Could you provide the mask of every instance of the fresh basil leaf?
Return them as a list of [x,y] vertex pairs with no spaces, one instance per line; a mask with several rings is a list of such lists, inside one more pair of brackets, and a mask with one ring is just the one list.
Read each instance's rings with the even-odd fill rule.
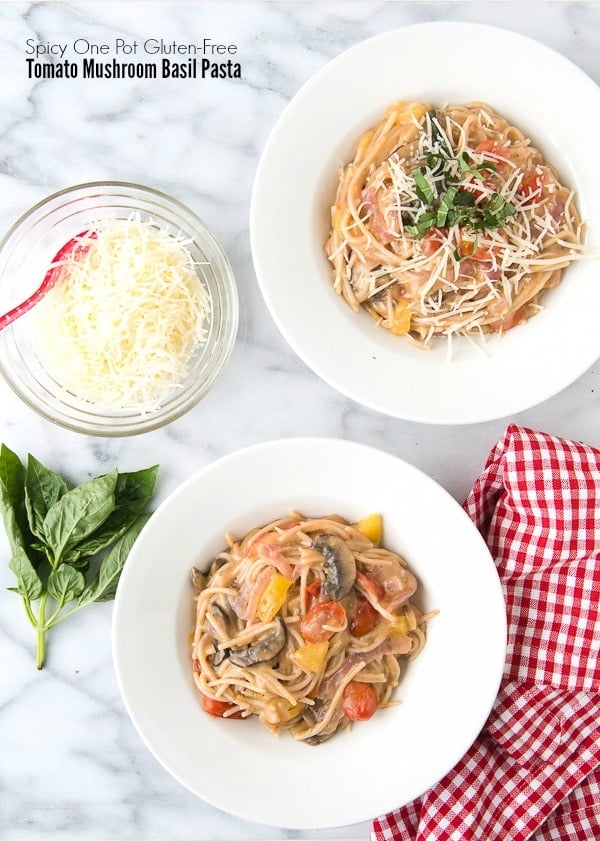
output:
[[85,563],[85,559],[107,548],[127,531],[135,522],[138,515],[142,513],[151,499],[153,494],[158,470],[158,465],[138,471],[118,474],[115,490],[115,509],[101,526],[91,534],[88,538],[71,549],[66,559],[71,564],[81,569]]
[[114,598],[117,584],[127,557],[141,530],[151,515],[139,515],[135,522],[110,550],[105,557],[96,576],[85,588],[79,597],[78,604],[82,606],[94,601],[106,601]]
[[458,187],[449,187],[447,191],[441,197],[436,217],[436,223],[438,227],[445,226],[448,214],[451,209],[456,196],[458,192]]
[[434,193],[432,187],[425,177],[425,170],[421,168],[422,169],[417,169],[412,173],[415,184],[415,191],[420,200],[426,205],[430,205],[434,200]]
[[155,465],[135,472],[119,473],[115,489],[115,499],[117,508],[125,507],[132,513],[142,513],[153,496],[159,466]]
[[458,188],[454,186],[449,187],[445,194],[441,197],[440,206],[445,208],[449,210],[454,203],[458,193]]
[[44,538],[43,523],[49,509],[68,491],[68,487],[61,477],[45,466],[29,453],[25,479],[25,502],[29,525],[33,534],[42,539]]
[[0,480],[3,484],[7,495],[11,503],[16,502],[23,493],[25,470],[18,456],[13,452],[3,443],[0,447]]
[[467,152],[462,152],[456,159],[458,162],[460,170],[464,173],[468,173],[471,169],[471,168]]
[[516,214],[517,208],[509,202],[505,202],[505,204],[500,214],[503,221],[509,216]]
[[438,175],[443,172],[447,158],[444,154],[437,152],[432,152],[427,155],[426,160],[427,165],[430,169],[433,175]]
[[441,128],[436,112],[433,110],[428,113],[431,129],[431,133],[432,145],[438,145],[440,151],[450,157],[453,157],[453,151],[449,146],[444,133]]
[[105,589],[93,600],[97,602],[102,602],[111,601],[115,599],[117,589],[120,576],[120,572],[119,575],[115,576],[107,585]]
[[30,544],[30,548],[36,551],[41,553],[45,553],[48,551],[48,547],[40,541],[34,541]]
[[436,211],[427,211],[420,216],[414,229],[416,231],[415,235],[420,239],[435,225],[436,215]]
[[12,553],[18,548],[26,549],[29,533],[24,502],[25,496],[24,492],[25,470],[18,457],[9,448],[2,444],[0,448],[0,511]]
[[110,473],[96,478],[82,484],[64,494],[49,510],[43,522],[43,539],[53,552],[54,567],[63,561],[66,553],[102,525],[115,508],[115,500],[114,493],[118,475],[116,469]]
[[88,567],[90,558],[100,552],[108,548],[114,543],[136,522],[138,515],[115,510],[100,528],[95,531],[86,539],[69,550],[64,557],[65,561],[77,568],[85,571]]
[[28,602],[38,599],[43,594],[43,585],[41,580],[26,552],[23,547],[17,546],[14,550],[9,566],[17,578],[17,592]]
[[61,606],[68,602],[78,598],[85,588],[85,579],[82,573],[64,562],[61,566],[51,571],[47,584],[47,588],[49,593]]
[[500,209],[504,206],[504,200],[502,196],[498,193],[494,191],[484,204],[483,207],[484,212],[488,213],[491,215],[496,215]]
[[459,190],[456,195],[452,204],[456,207],[474,207],[475,201],[473,193],[467,190]]

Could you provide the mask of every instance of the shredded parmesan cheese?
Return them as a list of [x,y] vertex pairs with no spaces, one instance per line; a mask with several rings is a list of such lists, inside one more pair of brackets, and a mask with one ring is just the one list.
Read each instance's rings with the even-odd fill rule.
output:
[[190,359],[196,348],[205,341],[209,304],[208,292],[200,278],[197,267],[182,237],[175,237],[151,223],[132,217],[127,220],[111,220],[92,227],[78,239],[78,245],[62,262],[62,277],[35,310],[35,350],[45,370],[66,391],[104,410],[113,411],[136,407],[150,411],[158,406],[159,401],[180,384],[186,375]]

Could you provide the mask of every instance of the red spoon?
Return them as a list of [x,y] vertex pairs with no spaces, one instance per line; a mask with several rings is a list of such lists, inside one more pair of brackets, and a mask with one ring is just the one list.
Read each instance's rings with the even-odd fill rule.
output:
[[39,288],[23,302],[0,317],[0,331],[9,325],[36,305],[56,284],[62,275],[62,262],[71,255],[75,259],[81,259],[89,251],[90,245],[81,243],[82,238],[96,239],[97,233],[84,231],[71,239],[59,250],[52,261],[51,267],[47,272]]

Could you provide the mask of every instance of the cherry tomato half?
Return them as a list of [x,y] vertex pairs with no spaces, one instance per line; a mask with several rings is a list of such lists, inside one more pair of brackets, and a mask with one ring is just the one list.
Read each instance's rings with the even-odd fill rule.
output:
[[460,192],[469,192],[473,194],[475,201],[476,201],[485,195],[495,188],[494,180],[490,177],[487,177],[482,180],[471,178],[462,185],[459,189]]
[[[234,707],[235,705],[229,702],[222,701],[203,695],[202,698],[202,705],[204,712],[212,716],[223,717],[226,712]],[[237,719],[241,719],[242,715],[241,711],[236,711],[236,712],[226,717],[228,718]]]
[[305,601],[304,605],[305,613],[309,611],[314,601],[318,599],[320,595],[321,591],[321,582],[317,579],[315,579],[306,587],[305,592]]
[[478,261],[491,261],[492,257],[489,248],[479,247],[475,249],[475,241],[463,240],[460,245],[458,250],[462,258],[468,257],[473,260]]
[[300,629],[303,638],[308,642],[318,642],[329,640],[336,632],[344,630],[347,625],[347,617],[344,607],[338,602],[328,601],[314,604],[301,622]]
[[541,200],[545,195],[544,187],[546,180],[544,173],[534,173],[524,178],[518,190],[519,195],[523,198],[522,205],[529,205]]
[[434,228],[427,232],[421,241],[421,250],[424,255],[430,256],[441,248],[448,235],[448,228]]
[[347,718],[353,721],[364,721],[370,719],[378,709],[378,702],[377,695],[372,685],[355,681],[351,681],[346,687],[343,694],[342,703],[342,707]]
[[506,332],[518,324],[524,315],[525,305],[515,311],[504,319],[490,324],[488,325],[490,330],[494,332]]
[[492,158],[503,158],[507,161],[510,160],[510,150],[506,146],[502,146],[494,140],[482,140],[475,150],[478,155],[488,155]]
[[349,622],[349,631],[352,636],[359,638],[370,632],[378,622],[379,614],[365,597],[358,595],[356,603],[356,610],[354,615]]
[[380,601],[385,595],[385,588],[379,582],[358,570],[356,571],[356,581],[362,589],[372,596],[375,600]]

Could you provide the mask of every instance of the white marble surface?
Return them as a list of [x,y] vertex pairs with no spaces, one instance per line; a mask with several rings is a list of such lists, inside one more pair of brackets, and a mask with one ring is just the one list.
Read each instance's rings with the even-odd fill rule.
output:
[[[185,201],[206,220],[228,252],[237,277],[241,300],[241,325],[235,355],[211,394],[190,414],[165,429],[141,437],[114,441],[83,437],[55,427],[34,415],[0,381],[0,439],[24,456],[28,451],[77,482],[116,464],[124,470],[161,462],[158,498],[163,498],[197,469],[225,453],[268,438],[298,435],[338,436],[367,442],[403,457],[429,473],[459,499],[463,498],[506,420],[466,427],[431,427],[389,419],[352,403],[324,384],[296,358],[277,331],[259,295],[252,268],[248,236],[248,205],[257,157],[281,109],[304,82],[331,57],[365,37],[405,24],[436,19],[468,20],[500,25],[534,37],[562,52],[600,83],[600,4],[588,2],[440,3],[415,2],[309,3],[121,2],[0,4],[0,230],[4,230],[33,203],[53,190],[78,182],[106,178],[138,181],[162,189]],[[185,791],[150,757],[125,713],[115,683],[110,650],[111,604],[92,606],[59,627],[51,641],[47,669],[38,674],[32,658],[32,634],[18,599],[4,588],[11,584],[3,538],[0,546],[0,838],[4,841],[110,841],[298,838],[303,834],[247,823],[218,811]],[[27,80],[23,55],[27,37],[39,42],[159,37],[185,43],[205,36],[238,46],[244,74],[242,81],[60,82]],[[557,397],[515,418],[521,423],[600,446],[600,372],[595,367]],[[305,835],[323,838],[367,838],[367,824]]]

